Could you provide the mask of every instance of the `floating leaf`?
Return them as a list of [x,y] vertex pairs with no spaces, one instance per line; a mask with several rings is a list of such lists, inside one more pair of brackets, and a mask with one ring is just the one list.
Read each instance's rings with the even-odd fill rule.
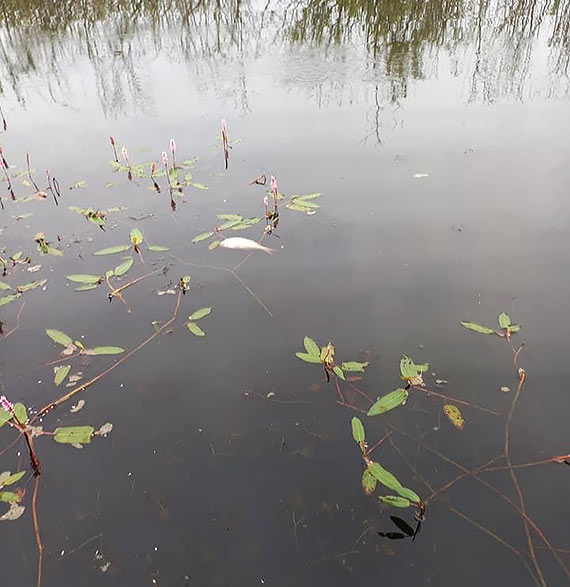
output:
[[75,405],[71,406],[70,411],[72,413],[76,413],[80,411],[85,405],[86,401],[82,399],[78,401],[79,402]]
[[493,329],[476,323],[470,322],[463,322],[463,321],[459,323],[466,328],[479,333],[488,334],[493,334],[494,330]]
[[336,376],[343,380],[345,380],[345,377],[343,372],[341,368],[335,365],[333,368],[333,372],[334,372]]
[[509,315],[504,312],[499,315],[498,320],[499,326],[503,329],[507,329],[511,324],[511,320],[509,316]]
[[190,316],[189,315],[189,320],[198,320],[210,314],[212,310],[212,307],[203,307],[196,311]]
[[311,338],[306,336],[305,338],[304,336],[304,346],[308,354],[313,355],[318,358],[320,354],[320,349],[316,342]]
[[460,430],[464,430],[465,421],[460,410],[455,405],[449,404],[443,405],[443,411],[446,416],[455,427]]
[[239,219],[233,220],[229,220],[222,224],[218,227],[218,230],[224,230],[232,228],[242,222],[242,218],[240,217]]
[[14,406],[14,414],[17,421],[21,424],[25,424],[28,418],[27,414],[27,410],[24,404],[20,403],[16,403]]
[[66,347],[73,344],[73,339],[66,334],[60,331],[52,329],[46,329],[46,334],[55,342]]
[[205,336],[205,332],[196,324],[193,322],[189,322],[187,325],[188,329],[196,336],[203,337]]
[[25,510],[25,507],[20,505],[16,503],[12,503],[8,511],[0,517],[0,521],[12,521],[16,520],[21,517]]
[[221,241],[217,240],[215,240],[210,243],[208,247],[209,250],[213,250],[217,248],[220,244]]
[[383,396],[372,405],[367,414],[369,416],[373,416],[382,414],[399,406],[405,402],[408,396],[408,391],[400,388]]
[[401,378],[410,381],[414,384],[415,380],[421,379],[421,373],[427,371],[429,366],[427,363],[423,364],[415,364],[411,358],[406,355],[403,355],[400,361]]
[[12,419],[13,415],[9,412],[1,408],[0,409],[0,427],[4,426],[8,421]]
[[320,197],[323,193],[310,193],[312,194],[300,195],[294,195],[291,197],[297,200],[304,201],[306,201],[313,200]]
[[368,495],[372,494],[375,490],[377,485],[377,481],[373,475],[372,475],[368,469],[365,469],[363,473],[361,483],[365,493]]
[[113,428],[113,424],[111,423],[105,423],[97,432],[98,435],[102,436],[106,436],[112,432]]
[[319,356],[315,356],[307,353],[297,352],[296,351],[296,356],[302,360],[309,363],[321,363],[321,360]]
[[98,284],[92,284],[90,285],[84,285],[77,288],[75,288],[75,291],[81,292],[95,289],[98,287]]
[[88,350],[90,351],[84,354],[95,355],[107,355],[120,354],[124,352],[123,348],[115,346],[100,346]]
[[22,471],[11,475],[10,472],[7,472],[0,474],[0,487],[5,487],[13,484],[20,480],[26,473],[26,471]]
[[0,282],[0,290],[8,290],[12,289],[11,286],[1,281]]
[[402,487],[396,489],[396,491],[400,496],[405,498],[412,502],[417,504],[421,503],[421,499],[415,492],[408,488]]
[[113,274],[118,277],[123,275],[133,266],[134,262],[132,258],[129,258],[119,265],[113,270]]
[[507,329],[509,333],[510,334],[518,332],[521,328],[521,325],[519,324],[511,324]]
[[240,221],[244,218],[241,215],[237,214],[218,214],[217,217],[218,219],[236,221]]
[[56,386],[59,386],[65,379],[69,373],[71,367],[70,365],[66,365],[64,366],[56,367],[55,371],[54,382]]
[[156,245],[151,245],[147,247],[149,251],[158,252],[163,252],[168,251],[171,249],[168,247]]
[[130,249],[130,245],[118,245],[114,246],[102,249],[95,252],[92,254],[97,256],[104,255],[115,254],[119,253],[124,252]]
[[350,361],[342,363],[342,367],[343,371],[354,372],[364,372],[364,368],[366,368],[369,364],[369,362],[363,362]]
[[83,444],[90,443],[95,429],[91,426],[77,426],[75,427],[60,427],[55,430],[54,440],[59,443]]
[[211,231],[207,231],[209,232],[204,232],[198,235],[192,239],[191,243],[194,244],[200,242],[209,238],[215,233]]
[[44,280],[39,280],[28,283],[23,285],[17,286],[16,290],[20,293],[21,293],[35,289],[38,287],[43,286],[47,281],[47,279],[42,279]]
[[393,474],[388,471],[377,462],[373,462],[368,468],[368,469],[375,479],[385,486],[397,492],[402,486],[401,484]]
[[402,497],[396,496],[386,495],[388,496],[379,496],[380,500],[388,505],[396,507],[405,508],[409,507],[412,503],[407,499]]
[[11,503],[16,503],[20,501],[22,497],[18,494],[13,492],[8,492],[0,491],[0,502]]
[[209,188],[209,187],[201,183],[190,182],[189,185],[198,189],[203,190],[208,190]]
[[95,284],[99,284],[102,280],[101,276],[85,274],[75,274],[71,275],[67,275],[66,278],[71,281],[76,283],[91,284],[89,285]]
[[140,245],[142,243],[144,239],[143,234],[138,228],[133,228],[130,233],[130,239],[133,245],[136,246]]
[[13,295],[3,296],[5,297],[0,297],[0,306],[6,305],[7,304],[17,299],[20,296],[16,295],[12,294]]
[[361,421],[358,417],[353,417],[351,421],[351,425],[353,437],[356,443],[360,443],[365,441],[365,432],[364,427]]

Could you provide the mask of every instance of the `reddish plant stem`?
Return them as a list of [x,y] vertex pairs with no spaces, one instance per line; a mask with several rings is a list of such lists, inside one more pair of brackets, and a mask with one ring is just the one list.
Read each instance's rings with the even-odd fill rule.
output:
[[32,502],[32,516],[36,541],[38,552],[37,582],[37,587],[41,587],[42,578],[43,556],[43,545],[39,529],[39,523],[37,509],[37,504],[40,478],[36,476]]
[[502,416],[497,412],[489,409],[478,405],[470,403],[466,401],[462,400],[422,387],[412,385],[411,388],[417,391],[425,392],[428,397],[432,395],[445,400],[452,401],[459,404],[491,414],[497,416]]
[[387,439],[389,438],[393,431],[389,430],[383,435],[379,441],[374,444],[371,448],[367,449],[366,454],[369,455],[379,446]]
[[7,338],[16,332],[19,328],[21,315],[24,309],[26,303],[24,300],[18,312],[16,320],[16,325],[9,331],[5,334],[4,333],[3,339]]

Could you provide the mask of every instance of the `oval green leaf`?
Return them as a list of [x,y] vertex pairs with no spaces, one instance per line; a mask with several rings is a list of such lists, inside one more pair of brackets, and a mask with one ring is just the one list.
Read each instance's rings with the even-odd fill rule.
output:
[[353,417],[351,421],[352,434],[355,442],[360,443],[365,441],[365,432],[363,424],[358,417]]
[[470,322],[465,322],[463,321],[459,323],[466,328],[479,333],[488,334],[493,334],[494,330],[493,329],[476,323]]
[[20,471],[22,472],[15,473],[11,475],[9,474],[5,477],[0,476],[0,487],[5,487],[13,484],[20,480],[26,473],[26,471]]
[[52,329],[46,329],[46,334],[55,342],[66,347],[73,343],[73,339],[66,334],[60,331]]
[[504,312],[503,312],[499,315],[498,320],[499,326],[503,329],[507,329],[511,324],[511,320],[509,316],[509,315]]
[[81,292],[83,291],[87,291],[95,289],[98,287],[98,284],[93,284],[89,285],[85,285],[75,288],[75,291]]
[[196,324],[193,322],[189,322],[187,325],[188,329],[196,336],[203,337],[205,336],[205,332]]
[[308,353],[296,352],[296,356],[302,360],[308,363],[316,363],[320,364],[321,362],[320,357],[309,354]]
[[403,487],[399,487],[401,488],[396,489],[397,493],[402,497],[407,499],[411,502],[417,504],[421,503],[421,499],[415,492],[408,488]]
[[192,239],[191,243],[194,244],[210,238],[215,233],[212,231],[207,231],[209,232],[204,232],[198,235]]
[[379,496],[380,500],[388,505],[396,507],[405,508],[409,507],[411,504],[409,500],[403,497],[387,495],[388,496]]
[[163,252],[168,251],[171,249],[168,247],[156,245],[151,245],[147,247],[149,251],[158,252]]
[[447,404],[443,406],[443,411],[446,416],[453,425],[453,426],[459,430],[464,430],[465,421],[459,408],[452,404]]
[[5,297],[0,297],[0,306],[6,305],[7,304],[17,299],[18,297],[18,295],[11,294],[13,295],[3,296]]
[[133,266],[134,262],[132,258],[129,258],[119,265],[113,270],[113,274],[118,277],[123,275]]
[[21,293],[29,291],[37,288],[43,285],[47,282],[47,279],[42,279],[44,280],[39,280],[18,286],[16,287],[17,291]]
[[16,403],[14,406],[14,411],[15,417],[18,422],[22,424],[25,424],[28,418],[27,414],[27,410],[24,404],[20,403]]
[[55,373],[54,380],[55,385],[58,386],[64,381],[69,373],[71,366],[69,365],[64,365],[66,366],[62,366],[58,367]]
[[342,363],[342,367],[343,371],[354,372],[363,372],[365,368],[369,365],[369,362],[363,362],[349,361]]
[[212,307],[203,307],[205,308],[201,308],[196,311],[190,316],[189,315],[189,320],[198,320],[210,314],[212,310]]
[[20,501],[21,497],[17,493],[0,491],[0,502],[9,503],[16,503]]
[[109,355],[120,354],[124,352],[123,348],[115,346],[100,346],[92,349],[86,354],[99,355]]
[[521,325],[519,324],[511,324],[507,329],[509,333],[510,334],[518,332],[521,328]]
[[4,426],[8,421],[12,419],[13,415],[9,412],[5,411],[4,409],[0,408],[0,427]]
[[144,239],[143,234],[138,228],[133,228],[130,233],[130,238],[131,242],[134,246],[138,246],[142,243]]
[[98,256],[102,255],[106,255],[115,254],[119,253],[124,252],[130,249],[130,245],[118,245],[98,250],[92,254]]
[[377,481],[367,468],[363,473],[361,483],[364,491],[368,496],[375,491],[377,485]]
[[343,380],[345,380],[345,377],[343,372],[341,368],[335,365],[333,368],[333,372],[334,372],[336,376]]
[[0,290],[8,290],[12,289],[11,286],[1,281],[0,282]]
[[66,278],[73,282],[87,284],[97,284],[101,283],[102,278],[101,276],[85,274],[75,274],[71,275],[67,275]]
[[313,355],[317,358],[320,354],[320,351],[319,347],[313,339],[305,335],[304,340],[304,346],[308,354]]
[[396,491],[402,487],[401,483],[397,479],[393,474],[388,471],[378,463],[374,461],[368,468],[368,469],[375,479],[390,489]]
[[95,429],[91,426],[78,426],[76,427],[67,427],[57,428],[55,431],[54,440],[59,443],[85,444],[90,443]]
[[373,405],[369,410],[367,414],[369,416],[373,416],[382,414],[399,406],[405,402],[408,396],[408,391],[400,388],[383,396],[377,401]]

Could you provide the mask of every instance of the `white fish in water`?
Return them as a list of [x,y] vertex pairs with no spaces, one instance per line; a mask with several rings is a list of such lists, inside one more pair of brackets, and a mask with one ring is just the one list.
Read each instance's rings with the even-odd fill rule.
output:
[[275,252],[274,249],[269,248],[262,245],[250,239],[245,238],[241,237],[230,237],[232,238],[227,238],[220,242],[219,247],[227,248],[229,249],[247,251],[262,251],[272,255]]

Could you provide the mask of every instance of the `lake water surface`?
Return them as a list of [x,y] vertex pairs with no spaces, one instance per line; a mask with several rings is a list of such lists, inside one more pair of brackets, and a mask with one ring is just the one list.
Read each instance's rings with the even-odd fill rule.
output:
[[[36,411],[75,387],[55,386],[53,367],[62,349],[44,331],[58,329],[87,346],[116,345],[126,350],[118,356],[81,355],[59,362],[89,381],[144,341],[170,318],[180,297],[178,318],[121,365],[42,419],[43,427],[114,424],[112,434],[77,449],[44,436],[35,440],[42,466],[37,507],[43,549],[43,586],[274,586],[419,585],[452,586],[569,584],[570,468],[556,463],[515,469],[525,501],[522,510],[504,455],[505,429],[509,427],[511,463],[530,463],[569,453],[568,336],[570,329],[570,279],[567,268],[570,233],[570,2],[559,0],[390,0],[208,1],[170,0],[55,2],[9,0],[0,9],[0,105],[8,128],[0,137],[15,200],[4,177],[0,185],[0,255],[9,265],[1,281],[12,287],[47,278],[47,283],[0,307],[5,340],[0,340],[0,393]],[[371,456],[424,499],[458,475],[492,461],[502,470],[467,476],[429,501],[421,531],[413,541],[389,518],[396,515],[415,529],[414,508],[391,508],[377,500],[388,488],[366,496],[360,486],[364,464],[350,429],[355,414],[365,423],[369,445],[390,434]],[[32,520],[32,472],[14,486],[25,488],[23,517],[0,525],[2,585],[36,585],[37,549]],[[348,406],[339,406],[335,382],[326,383],[322,368],[298,360],[305,336],[335,344],[338,361],[369,361],[360,382],[339,382]],[[353,386],[375,399],[403,386],[398,365],[403,354],[429,364],[425,387],[454,400],[411,389],[407,402],[387,414],[367,418],[368,402]],[[263,236],[270,175],[276,177],[282,195],[279,226],[262,243],[278,250],[272,255],[208,247],[215,239]],[[523,326],[511,339],[526,377],[509,425],[508,416],[520,380],[507,339],[468,332],[458,322],[471,321],[496,327],[501,311]],[[79,293],[67,274],[104,275],[125,257],[135,260],[127,275],[109,280],[115,288],[156,270],[109,302],[107,283]],[[157,175],[158,194],[149,176],[152,160],[161,171],[173,137],[183,191],[169,195],[165,176]],[[246,231],[225,230],[195,244],[192,239],[225,223],[224,213],[263,218]],[[28,468],[27,446],[22,439],[0,455],[0,471]],[[36,190],[25,174],[27,152],[38,188],[47,187],[46,170],[59,182],[61,198],[28,199]],[[143,231],[142,260],[132,248],[122,254],[94,256],[96,250],[125,243],[135,227]],[[134,166],[145,163],[132,179],[114,168],[110,134]],[[109,211],[104,231],[68,206]],[[466,422],[463,431],[453,427],[441,410],[444,404],[458,405]],[[186,327],[188,316],[203,306],[213,311],[197,322],[206,336],[196,337]],[[305,211],[285,207],[292,195],[321,193]],[[220,134],[221,119],[226,118],[231,149],[226,171]],[[64,255],[42,254],[33,238],[39,232]],[[5,425],[0,432],[2,448],[18,437]],[[19,251],[32,262],[14,266],[8,258]],[[178,280],[190,274],[189,292],[179,296]],[[533,527],[531,556],[522,513]],[[87,402],[81,412],[69,412],[80,398]],[[248,183],[265,173],[266,186]]]

